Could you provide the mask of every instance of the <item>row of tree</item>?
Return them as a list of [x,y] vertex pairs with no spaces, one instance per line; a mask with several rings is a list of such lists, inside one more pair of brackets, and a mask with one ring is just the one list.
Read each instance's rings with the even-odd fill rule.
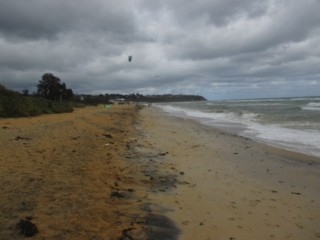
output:
[[154,102],[197,101],[206,101],[204,97],[196,95],[174,95],[170,94],[160,95],[143,95],[138,93],[134,94],[118,94],[80,95],[75,95],[72,90],[67,88],[65,83],[61,82],[59,78],[50,73],[45,73],[37,85],[37,92],[30,95],[27,89],[23,90],[22,94],[5,88],[5,87],[0,84],[0,117],[18,117],[39,115],[45,113],[52,113],[69,112],[73,111],[73,107],[78,106],[104,104],[112,103],[116,101],[121,103],[130,102]]
[[171,94],[157,95],[143,95],[138,93],[134,94],[115,94],[83,95],[74,95],[72,89],[67,89],[66,84],[61,82],[59,78],[50,73],[45,73],[42,77],[37,86],[37,95],[50,100],[66,100],[68,101],[73,100],[77,102],[81,102],[85,104],[93,104],[91,105],[111,103],[114,100],[120,100],[126,102],[165,102],[188,101],[202,101],[206,100],[204,97],[196,95],[175,95]]
[[66,88],[66,84],[61,82],[59,78],[50,73],[45,73],[42,77],[37,86],[37,95],[46,99],[57,101],[60,101],[64,100],[69,101],[73,100],[77,102],[81,102],[87,104],[104,104],[112,102],[112,100],[120,100],[127,102],[165,102],[188,101],[202,101],[206,100],[204,97],[196,95],[176,95],[172,94],[156,95],[143,95],[138,93],[134,94],[115,94],[83,95],[74,95],[72,89]]
[[172,94],[154,95],[143,95],[138,93],[136,94],[107,94],[91,95],[85,94],[87,95],[75,95],[74,97],[74,101],[79,102],[81,102],[85,104],[97,105],[98,104],[106,104],[111,103],[115,101],[122,102],[146,102],[150,103],[165,102],[174,102],[197,101],[203,101],[207,100],[204,97],[196,95],[176,95]]

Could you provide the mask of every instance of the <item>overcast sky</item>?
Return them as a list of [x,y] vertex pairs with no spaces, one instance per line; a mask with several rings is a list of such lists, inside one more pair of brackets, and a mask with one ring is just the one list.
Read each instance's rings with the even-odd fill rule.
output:
[[[21,90],[26,88],[33,91],[44,73],[52,73],[76,93],[103,93],[180,94],[198,94],[210,99],[218,99],[320,95],[320,0],[113,0],[0,0],[0,83],[11,89]],[[132,62],[128,62],[128,55],[133,55]]]

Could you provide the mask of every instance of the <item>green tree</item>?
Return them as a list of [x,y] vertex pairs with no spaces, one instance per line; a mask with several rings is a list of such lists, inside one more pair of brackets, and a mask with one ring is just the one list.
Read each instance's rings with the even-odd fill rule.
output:
[[65,83],[61,83],[61,80],[57,77],[50,73],[45,73],[37,86],[38,90],[37,89],[37,94],[47,99],[54,100],[71,100],[73,96],[73,93],[71,89],[67,89]]

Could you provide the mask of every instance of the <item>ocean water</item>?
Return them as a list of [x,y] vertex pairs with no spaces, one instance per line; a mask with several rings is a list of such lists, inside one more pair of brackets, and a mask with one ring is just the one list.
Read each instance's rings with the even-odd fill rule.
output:
[[280,98],[260,99],[238,100],[212,101],[175,103],[157,104],[156,106],[160,108],[164,111],[175,116],[193,119],[202,123],[216,128],[220,128],[233,133],[275,146],[320,157],[320,96],[318,97]]

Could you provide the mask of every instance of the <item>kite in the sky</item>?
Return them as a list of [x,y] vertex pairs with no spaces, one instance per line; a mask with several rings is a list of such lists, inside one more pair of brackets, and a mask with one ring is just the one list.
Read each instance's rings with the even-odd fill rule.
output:
[[128,61],[131,62],[132,60],[132,56],[128,56]]

